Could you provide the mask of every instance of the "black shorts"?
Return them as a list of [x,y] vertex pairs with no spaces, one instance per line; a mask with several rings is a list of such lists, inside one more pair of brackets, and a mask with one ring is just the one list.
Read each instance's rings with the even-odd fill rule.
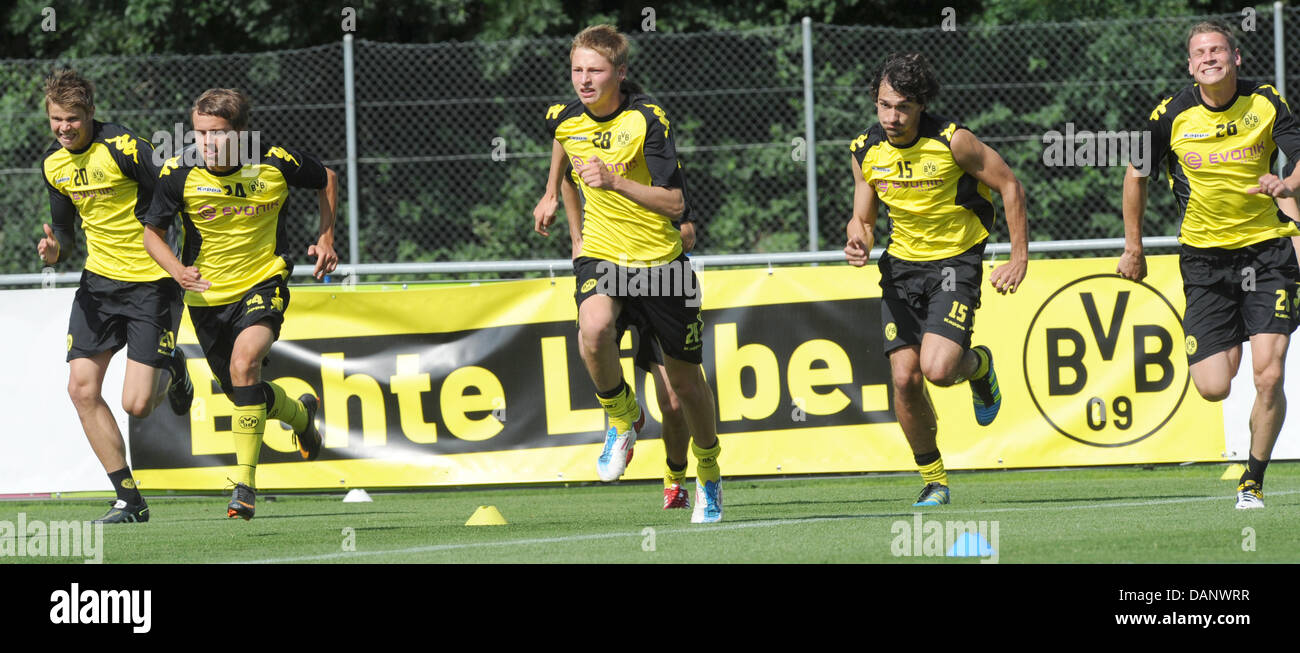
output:
[[[260,283],[248,291],[241,299],[229,304],[214,306],[189,306],[190,315],[198,341],[213,374],[219,381],[224,392],[229,393],[232,387],[230,368],[233,346],[238,335],[245,329],[255,324],[264,323],[271,328],[277,340],[284,320],[284,312],[289,305],[290,295],[286,280],[276,277]],[[268,363],[268,359],[263,361],[263,367]]]
[[1300,270],[1290,238],[1282,237],[1237,249],[1181,247],[1180,268],[1183,279],[1186,305],[1183,322],[1186,352],[1190,365],[1238,345],[1253,335],[1265,333],[1290,334],[1300,325]]
[[83,270],[70,315],[67,339],[67,360],[91,357],[107,351],[116,352],[126,345],[128,358],[155,368],[166,368],[175,347],[175,335],[181,318],[183,294],[178,284],[171,277],[148,282],[130,282],[111,279],[87,270]]
[[[662,362],[664,355],[693,364],[702,363],[703,337],[703,324],[700,307],[701,293],[698,280],[685,255],[663,265],[643,268],[623,267],[611,262],[589,257],[579,257],[573,262],[576,279],[575,303],[580,307],[584,300],[597,293],[621,299],[621,310],[616,326],[616,342],[628,326],[636,326],[640,344],[636,354],[637,366],[648,371],[652,362]],[[651,339],[659,350],[651,350]]]
[[982,278],[982,257],[985,245],[981,243],[956,256],[933,261],[908,261],[892,256],[886,251],[879,260],[880,283],[882,290],[881,315],[884,332],[884,354],[905,346],[920,346],[924,333],[935,333],[955,342],[966,348],[970,346],[975,310],[979,308]]

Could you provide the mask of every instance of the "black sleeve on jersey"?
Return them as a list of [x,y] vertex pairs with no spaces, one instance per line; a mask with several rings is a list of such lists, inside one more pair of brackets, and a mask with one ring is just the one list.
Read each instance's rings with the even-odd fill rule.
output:
[[860,172],[868,151],[877,143],[882,139],[883,132],[877,125],[860,134],[851,142],[849,147]]
[[643,107],[642,112],[645,117],[647,125],[643,146],[644,159],[651,176],[651,185],[669,188],[684,188],[684,179],[678,159],[670,126],[666,125],[652,110]]
[[288,184],[292,187],[315,189],[319,190],[326,187],[328,180],[324,165],[314,156],[301,151],[282,147],[278,147],[298,162],[288,160],[271,153],[278,148],[269,149],[263,160],[269,162],[280,170]]
[[75,235],[74,226],[78,217],[77,209],[68,196],[60,192],[49,184],[49,180],[42,173],[42,179],[46,186],[49,198],[52,230],[59,242],[60,250],[56,264],[66,259],[67,255],[75,246]]
[[[154,160],[154,150],[150,142],[142,139],[123,127],[107,123],[101,133],[111,156],[123,174],[137,182],[138,186],[135,213],[138,220],[145,216],[154,193],[154,187],[160,171]],[[115,143],[108,143],[108,139],[117,138],[125,134],[135,141],[135,154],[127,154]]]
[[[1166,158],[1170,152],[1173,116],[1178,110],[1172,107],[1173,99],[1171,98],[1164,103],[1165,110],[1157,114],[1159,107],[1151,113],[1155,118],[1149,118],[1146,128],[1150,135],[1151,146],[1150,150],[1151,160],[1148,164],[1149,180],[1157,179]],[[1133,152],[1130,163],[1136,169],[1141,167],[1138,157],[1142,156],[1141,148],[1135,148],[1139,151]]]
[[1290,161],[1300,157],[1300,123],[1278,93],[1270,88],[1257,91],[1272,103],[1276,111],[1272,134],[1273,140],[1285,154]]
[[140,221],[147,226],[153,226],[165,232],[170,229],[173,221],[180,211],[183,205],[184,184],[190,168],[170,167],[164,166],[155,186],[152,201],[146,214]]

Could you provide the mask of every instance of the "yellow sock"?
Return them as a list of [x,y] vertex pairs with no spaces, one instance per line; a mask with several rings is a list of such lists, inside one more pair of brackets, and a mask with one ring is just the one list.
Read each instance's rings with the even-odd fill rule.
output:
[[665,467],[664,488],[667,489],[675,484],[680,485],[684,484],[686,473],[686,468],[684,465],[681,470],[674,470],[665,462]]
[[946,472],[941,457],[933,462],[919,467],[919,469],[924,482],[928,484],[933,482],[942,484],[946,486],[948,485]]
[[640,408],[632,388],[621,381],[619,387],[611,391],[613,397],[605,398],[601,393],[597,393],[597,397],[609,417],[610,425],[620,433],[631,429],[633,424],[641,418]]
[[691,449],[697,460],[697,477],[700,482],[720,482],[720,469],[717,460],[721,450],[720,438],[711,449],[701,449],[692,440]]
[[255,488],[255,471],[258,461],[265,427],[266,409],[265,403],[246,406],[235,406],[232,418],[232,430],[238,467],[236,481],[247,485],[251,488]]
[[296,399],[289,398],[283,389],[276,384],[267,382],[274,396],[274,401],[268,408],[266,416],[271,419],[278,419],[291,427],[295,433],[300,433],[307,428],[307,412],[302,403]]

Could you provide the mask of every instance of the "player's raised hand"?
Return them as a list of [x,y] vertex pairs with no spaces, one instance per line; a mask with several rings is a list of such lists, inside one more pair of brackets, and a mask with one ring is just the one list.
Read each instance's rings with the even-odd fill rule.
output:
[[536,206],[533,212],[535,232],[547,237],[549,237],[549,233],[548,229],[555,221],[558,208],[558,198],[550,195],[543,195]]
[[38,241],[38,253],[44,263],[51,265],[57,262],[60,254],[60,244],[48,223],[43,225],[45,237]]
[[603,161],[597,156],[592,155],[587,162],[578,166],[577,170],[584,183],[593,188],[608,190],[613,189],[616,177]]
[[338,257],[329,239],[325,236],[321,236],[317,244],[309,246],[307,252],[309,257],[316,257],[316,262],[314,268],[314,277],[320,281],[325,274],[333,272],[336,268],[338,263]]
[[176,280],[184,290],[201,293],[207,291],[211,286],[211,282],[203,278],[198,268],[191,266],[183,268]]
[[1027,261],[1014,259],[995,268],[989,277],[991,285],[1001,294],[1013,293],[1017,290],[1027,273]]
[[1124,278],[1136,281],[1142,280],[1147,274],[1147,268],[1144,254],[1126,251],[1122,255],[1117,267],[1117,273]]
[[1247,194],[1265,194],[1277,198],[1293,197],[1294,191],[1284,181],[1275,175],[1269,174],[1259,177],[1259,185],[1246,190]]
[[855,236],[848,240],[844,250],[848,263],[856,267],[862,267],[867,264],[870,254],[870,245],[864,241],[861,237]]

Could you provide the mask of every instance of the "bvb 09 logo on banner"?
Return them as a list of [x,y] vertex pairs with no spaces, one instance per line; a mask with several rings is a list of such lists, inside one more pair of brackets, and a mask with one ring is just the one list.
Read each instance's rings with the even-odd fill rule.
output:
[[1053,429],[1076,442],[1097,447],[1120,447],[1134,444],[1156,433],[1172,418],[1185,398],[1190,379],[1182,341],[1181,317],[1171,302],[1154,287],[1109,273],[1078,278],[1057,290],[1041,305],[1031,321],[1025,341],[1023,359],[1025,380],[1034,404]]

